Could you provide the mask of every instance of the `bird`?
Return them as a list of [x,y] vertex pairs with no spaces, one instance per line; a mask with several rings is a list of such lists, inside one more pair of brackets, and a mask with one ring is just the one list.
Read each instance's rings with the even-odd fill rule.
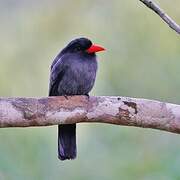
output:
[[[88,38],[82,37],[74,39],[67,44],[59,53],[52,62],[50,72],[49,92],[49,96],[64,96],[68,99],[68,96],[79,95],[85,95],[89,97],[89,93],[93,87],[95,82],[96,74],[98,66],[97,61],[96,52],[102,51],[106,50],[102,46],[94,44]],[[75,159],[77,154],[76,141],[76,124],[65,124],[63,125],[58,125],[58,158],[61,160],[68,160]]]

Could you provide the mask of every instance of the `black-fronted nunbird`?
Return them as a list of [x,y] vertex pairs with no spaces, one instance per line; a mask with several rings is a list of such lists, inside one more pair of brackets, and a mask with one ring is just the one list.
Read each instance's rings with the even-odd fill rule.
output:
[[[78,38],[73,40],[63,49],[61,51],[57,56],[52,63],[51,68],[50,81],[49,92],[49,96],[58,96],[79,95],[88,95],[92,88],[94,84],[96,76],[97,67],[96,52],[105,50],[103,47],[93,44],[89,39],[85,38]],[[58,125],[58,156],[60,160],[73,159],[76,157],[76,124],[68,124],[66,125]]]

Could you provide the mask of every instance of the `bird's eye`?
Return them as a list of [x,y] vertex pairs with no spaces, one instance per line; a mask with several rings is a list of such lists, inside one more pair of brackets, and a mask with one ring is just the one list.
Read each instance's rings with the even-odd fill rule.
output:
[[82,49],[80,47],[76,47],[75,50],[76,51],[80,51]]

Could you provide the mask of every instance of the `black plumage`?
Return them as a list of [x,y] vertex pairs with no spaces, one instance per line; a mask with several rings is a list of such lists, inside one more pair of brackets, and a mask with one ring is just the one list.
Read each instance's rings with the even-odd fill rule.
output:
[[[85,38],[77,38],[79,39],[72,40],[57,56],[54,60],[51,66],[50,82],[49,91],[49,96],[60,96],[65,95],[63,96],[74,95],[86,95],[90,92],[93,87],[95,81],[97,68],[97,62],[95,53],[96,51],[89,53],[87,50],[92,47],[92,43],[89,39]],[[68,125],[58,125],[58,155],[59,159],[63,160],[68,159],[74,159],[76,156],[76,124],[72,124]]]

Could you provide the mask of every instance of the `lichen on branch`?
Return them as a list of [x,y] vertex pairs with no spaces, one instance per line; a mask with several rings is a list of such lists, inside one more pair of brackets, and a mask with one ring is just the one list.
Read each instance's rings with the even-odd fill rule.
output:
[[92,122],[107,123],[119,125],[133,126],[145,128],[151,128],[163,130],[176,133],[180,133],[180,105],[171,104],[152,100],[141,99],[125,97],[107,97],[109,96],[91,97],[89,98],[85,96],[68,96],[68,99],[62,96],[57,97],[33,98],[0,98],[0,127],[19,127],[42,126],[54,125],[63,124],[69,124],[85,122]]

